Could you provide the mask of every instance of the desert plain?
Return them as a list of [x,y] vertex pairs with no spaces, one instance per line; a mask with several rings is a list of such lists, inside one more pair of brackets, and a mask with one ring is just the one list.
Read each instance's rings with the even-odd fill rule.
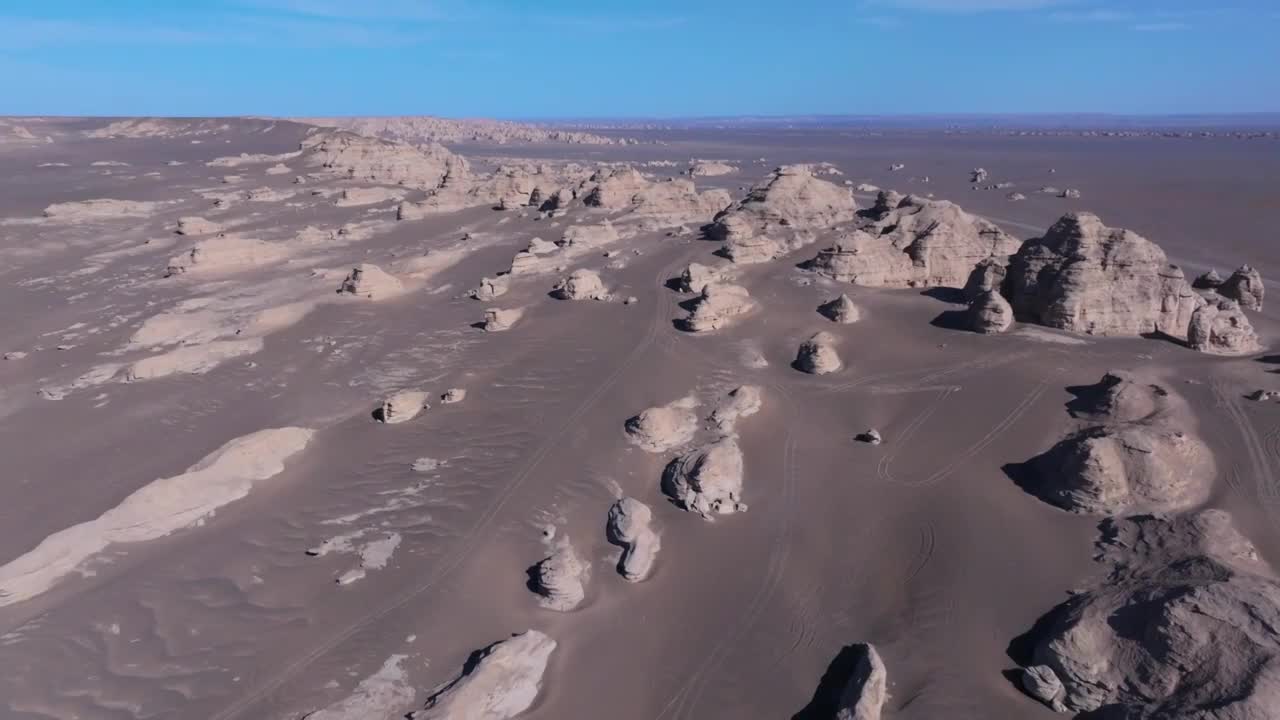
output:
[[1002,128],[777,126],[572,128],[397,119],[0,119],[0,458],[0,717],[34,719],[378,720],[404,717],[657,720],[683,718],[1268,718],[1280,713],[1280,356],[1271,352],[1280,324],[1263,288],[1279,276],[1280,157],[1274,133],[1024,131]]

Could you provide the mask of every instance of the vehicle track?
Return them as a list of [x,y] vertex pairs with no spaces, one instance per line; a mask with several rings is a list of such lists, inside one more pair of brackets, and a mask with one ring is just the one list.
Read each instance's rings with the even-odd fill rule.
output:
[[[482,536],[517,491],[558,444],[557,440],[576,425],[577,421],[589,411],[654,342],[669,319],[671,302],[660,289],[655,292],[655,309],[645,334],[612,371],[542,443],[524,466],[516,472],[440,567],[423,581],[391,597],[388,602],[360,616],[324,640],[303,656],[289,663],[265,680],[256,688],[242,695],[231,704],[211,716],[209,720],[229,720],[240,716],[277,690],[311,664],[374,622],[401,608],[432,588],[455,570],[468,558]],[[659,289],[680,261],[665,266],[650,285]]]
[[899,433],[892,438],[889,451],[882,456],[877,466],[877,478],[891,482],[895,480],[891,470],[891,466],[898,454],[908,443],[911,438],[937,411],[946,399],[959,388],[951,386],[939,392],[936,398],[928,405]]
[[1280,503],[1280,488],[1276,484],[1276,478],[1268,449],[1260,440],[1257,433],[1237,398],[1233,396],[1233,391],[1225,382],[1213,381],[1211,387],[1218,404],[1225,410],[1228,417],[1236,428],[1245,448],[1253,476],[1254,494],[1259,501],[1269,505]]

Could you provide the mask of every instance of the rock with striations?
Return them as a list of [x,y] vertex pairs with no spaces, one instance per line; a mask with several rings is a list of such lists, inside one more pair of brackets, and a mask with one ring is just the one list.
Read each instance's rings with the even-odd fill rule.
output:
[[988,290],[970,304],[968,311],[968,324],[970,329],[981,334],[996,334],[1005,332],[1010,328],[1014,320],[1013,309],[1007,300],[996,290]]
[[557,645],[555,641],[539,631],[531,630],[492,645],[475,654],[458,677],[433,692],[423,710],[412,713],[413,720],[510,720],[532,707],[541,691],[543,678],[550,658]]
[[1131,423],[1155,419],[1157,415],[1167,413],[1178,400],[1169,390],[1159,384],[1145,380],[1134,372],[1123,370],[1112,370],[1105,373],[1097,384],[1079,389],[1079,398],[1068,407],[1073,417],[1100,422]]
[[336,130],[324,130],[310,135],[300,143],[306,164],[313,167],[318,166],[335,172],[347,179],[403,185],[416,188],[431,190],[439,188],[450,174],[456,177],[467,173],[466,161],[440,145],[434,143],[420,147],[407,145]]
[[556,244],[562,247],[585,248],[590,248],[608,244],[616,241],[620,238],[617,229],[607,220],[600,224],[574,225],[566,228],[561,239]]
[[842,293],[840,296],[820,306],[817,311],[831,321],[842,324],[850,324],[858,322],[861,317],[860,309],[847,293]]
[[633,195],[629,206],[631,210],[627,217],[642,221],[647,228],[660,229],[689,224],[700,226],[711,221],[713,217],[732,204],[732,197],[727,191],[718,189],[698,192],[693,182],[684,178],[650,184]]
[[738,421],[754,415],[760,411],[763,406],[763,394],[759,386],[749,385],[744,385],[736,388],[726,395],[713,411],[708,421],[721,433],[730,434],[736,432]]
[[588,187],[583,198],[583,203],[589,206],[610,210],[622,210],[632,208],[634,196],[650,187],[651,183],[642,173],[628,166],[617,168],[603,168],[598,171],[587,181]]
[[641,582],[650,575],[660,547],[660,538],[652,526],[652,511],[648,506],[633,498],[625,497],[616,501],[609,510],[606,530],[609,541],[624,548],[617,565],[618,572],[629,582]]
[[1018,241],[991,222],[964,212],[959,206],[947,201],[912,196],[905,197],[894,209],[887,212],[868,229],[858,229],[837,240],[834,246],[819,253],[807,266],[832,279],[864,286],[907,287],[964,287],[977,263],[990,259],[1001,261],[1018,249]]
[[800,346],[793,366],[802,372],[819,375],[835,372],[841,369],[843,365],[836,349],[837,341],[836,336],[822,330],[806,340]]
[[1265,292],[1262,278],[1260,273],[1249,265],[1243,265],[1234,272],[1221,286],[1218,290],[1219,294],[1237,302],[1243,308],[1254,311],[1262,311]]
[[344,279],[338,290],[339,294],[348,294],[376,301],[397,295],[404,291],[403,286],[398,279],[382,270],[379,266],[368,263],[364,263],[352,269]]
[[552,292],[558,299],[573,300],[608,300],[611,296],[597,272],[586,269],[578,269],[557,283]]
[[557,548],[548,556],[535,565],[531,574],[531,587],[540,597],[539,603],[548,609],[565,612],[575,609],[584,599],[589,566],[585,564],[569,542],[561,542]]
[[719,514],[730,514],[746,511],[746,505],[741,502],[744,463],[742,452],[735,437],[730,435],[678,457],[667,465],[662,478],[662,489],[679,507],[698,514],[707,519]]
[[524,313],[524,308],[514,308],[506,309],[490,308],[486,310],[485,318],[482,324],[483,329],[488,332],[499,332],[509,330],[520,320]]
[[720,281],[725,273],[725,269],[710,267],[694,262],[688,265],[681,275],[679,281],[679,288],[682,292],[691,293],[700,293],[708,284]]
[[887,695],[887,673],[884,664],[874,646],[867,643],[861,643],[851,647],[853,664],[852,673],[839,699],[835,720],[880,720]]
[[848,189],[817,177],[809,165],[791,165],[778,168],[762,182],[754,186],[746,197],[717,215],[708,233],[712,239],[732,243],[756,236],[770,237],[785,244],[795,232],[822,230],[855,219],[856,203]]
[[1156,332],[1180,339],[1185,338],[1194,311],[1205,302],[1187,282],[1180,268],[1169,264],[1161,247],[1131,231],[1107,227],[1092,213],[1081,212],[1064,215],[1040,238],[1028,240],[1010,260],[1004,291],[1020,320],[1084,334],[1134,336]]
[[997,258],[991,257],[983,260],[976,264],[970,273],[963,288],[963,295],[966,301],[971,303],[991,291],[1000,292],[1007,274],[1007,258]]
[[705,332],[727,327],[734,319],[752,311],[756,306],[746,289],[740,286],[727,283],[718,282],[705,285],[693,308],[682,322],[682,327],[691,332]]
[[1220,355],[1244,355],[1257,352],[1262,348],[1250,322],[1238,303],[1232,300],[1222,299],[1215,302],[1211,301],[1194,312],[1187,333],[1187,340],[1190,347],[1201,352]]
[[1273,718],[1280,701],[1280,582],[1249,542],[1235,530],[1226,512],[1210,510],[1190,515],[1136,518],[1103,523],[1098,558],[1112,567],[1105,581],[1078,593],[1046,615],[1025,639],[1030,647],[1022,680],[1023,689],[1053,710],[1072,715],[1144,719],[1259,720]]

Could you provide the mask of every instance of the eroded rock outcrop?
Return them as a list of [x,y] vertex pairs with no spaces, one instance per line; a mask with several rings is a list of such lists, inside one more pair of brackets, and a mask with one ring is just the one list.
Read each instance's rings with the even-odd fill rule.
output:
[[963,288],[963,294],[966,301],[971,303],[991,291],[1000,292],[1007,274],[1007,258],[997,258],[991,257],[981,261],[973,267]]
[[848,232],[831,247],[823,250],[807,265],[821,274],[843,282],[876,287],[962,287],[966,285],[976,264],[987,260],[1000,261],[1018,249],[1019,242],[990,221],[969,214],[953,203],[908,195],[890,209],[891,200],[881,193],[886,208],[869,227]]
[[1265,291],[1261,274],[1249,265],[1244,265],[1237,269],[1218,289],[1219,294],[1238,303],[1243,308],[1254,311],[1262,311]]
[[639,582],[647,578],[651,572],[660,546],[660,538],[652,526],[652,511],[648,506],[632,498],[624,497],[614,503],[608,512],[607,534],[609,541],[624,548],[617,566],[618,572],[629,582]]
[[431,190],[441,188],[447,175],[465,175],[466,161],[437,144],[429,144],[420,148],[359,135],[343,131],[322,131],[309,135],[301,144],[307,166],[329,169],[348,179],[405,186]]
[[793,366],[803,372],[819,375],[835,372],[841,369],[843,365],[836,348],[838,342],[836,337],[828,332],[823,331],[815,334],[803,342],[800,346]]
[[1215,269],[1211,269],[1196,278],[1192,284],[1192,288],[1200,290],[1216,290],[1221,287],[1224,281],[1220,274]]
[[1262,348],[1251,324],[1239,305],[1231,300],[1223,299],[1216,302],[1212,300],[1193,313],[1187,334],[1188,345],[1198,351],[1221,355],[1242,355],[1257,352]]
[[524,313],[524,308],[499,309],[495,308],[486,309],[486,314],[483,323],[483,329],[488,332],[497,332],[509,330],[521,319]]
[[971,330],[983,334],[994,334],[1006,332],[1011,326],[1014,320],[1013,309],[1006,299],[994,290],[988,290],[970,304],[968,311],[968,323]]
[[743,459],[742,452],[735,437],[728,436],[676,458],[665,469],[662,480],[662,489],[678,506],[709,519],[718,514],[730,514],[745,511],[747,506],[741,501],[743,482]]
[[1179,267],[1169,264],[1164,252],[1156,244],[1131,231],[1107,227],[1095,214],[1082,212],[1066,214],[1040,238],[1027,241],[1011,259],[1004,291],[1019,319],[1074,332],[1097,335],[1138,335],[1159,332],[1178,339],[1185,338],[1192,314],[1204,301],[1192,290]]
[[745,288],[737,285],[716,282],[705,285],[693,308],[682,324],[685,329],[691,332],[704,332],[719,329],[727,326],[736,318],[752,311],[756,305]]
[[506,294],[509,290],[510,280],[510,274],[502,274],[492,278],[488,277],[483,277],[477,287],[468,292],[468,296],[474,299],[482,301],[489,301]]
[[848,189],[816,177],[808,165],[792,165],[778,168],[766,179],[752,188],[747,197],[717,215],[709,233],[712,238],[726,243],[726,251],[751,246],[753,237],[766,238],[779,248],[794,248],[806,242],[804,234],[827,229],[839,223],[853,221],[857,204]]
[[556,244],[562,247],[569,247],[581,249],[598,247],[615,242],[619,239],[618,230],[608,221],[598,224],[592,224],[574,225],[567,228],[562,237]]
[[840,296],[820,306],[817,311],[831,321],[842,324],[849,324],[856,323],[861,317],[861,311],[848,294],[842,292]]
[[689,264],[680,276],[679,288],[682,292],[691,293],[700,293],[708,284],[721,281],[724,277],[725,273],[723,268],[713,268],[695,262]]
[[649,408],[630,418],[624,423],[624,429],[630,442],[649,452],[656,453],[664,453],[685,445],[692,441],[698,429],[698,418],[696,412],[698,402],[695,396],[688,396],[664,405]]
[[743,385],[729,392],[716,407],[710,416],[709,421],[716,429],[725,434],[731,434],[736,432],[738,420],[752,416],[759,412],[763,405],[763,393],[759,387],[752,385]]
[[376,301],[401,294],[405,290],[400,281],[374,264],[364,263],[353,268],[343,281],[338,290],[339,294],[348,294]]
[[289,254],[289,250],[280,244],[267,242],[259,239],[234,235],[218,235],[198,241],[189,251],[169,259],[165,273],[166,277],[187,273],[232,273],[253,270],[285,260]]
[[428,405],[429,393],[421,391],[407,390],[393,394],[383,401],[375,415],[379,421],[388,424],[396,424],[409,421],[418,416]]
[[835,720],[880,720],[884,704],[887,698],[887,674],[884,664],[874,646],[864,643],[852,646],[853,660],[853,671],[839,701]]
[[578,269],[557,283],[552,292],[558,298],[568,300],[609,300],[611,296],[597,272],[586,269]]
[[530,630],[494,644],[476,654],[474,663],[469,662],[460,676],[436,690],[427,701],[425,709],[412,714],[413,720],[508,720],[528,710],[539,696],[548,662],[557,645],[555,641],[539,631]]
[[585,583],[588,577],[588,567],[568,542],[561,542],[552,553],[537,564],[531,574],[531,587],[540,597],[539,603],[548,609],[564,612],[572,610],[580,604],[585,596]]
[[1187,516],[1137,518],[1103,523],[1099,557],[1113,567],[1105,582],[1074,596],[1048,614],[1027,639],[1030,643],[1022,684],[1027,693],[1060,713],[1085,714],[1104,709],[1117,717],[1146,719],[1253,720],[1273,717],[1280,700],[1280,587],[1272,571],[1259,560],[1253,546],[1235,530],[1225,512],[1210,510]]

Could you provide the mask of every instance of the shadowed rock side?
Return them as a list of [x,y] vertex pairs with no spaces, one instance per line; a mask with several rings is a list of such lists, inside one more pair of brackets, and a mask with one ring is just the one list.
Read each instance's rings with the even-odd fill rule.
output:
[[965,301],[971,303],[990,291],[1000,292],[1007,274],[1007,258],[999,258],[991,257],[983,260],[976,264],[970,273],[962,290]]
[[1083,391],[1074,411],[1099,423],[1072,433],[1045,453],[1011,472],[1025,489],[1046,502],[1073,513],[1118,516],[1149,512],[1169,512],[1190,508],[1206,499],[1216,473],[1211,451],[1199,438],[1184,431],[1180,399],[1174,399],[1168,390],[1158,385],[1138,383],[1128,374],[1110,373],[1095,387]]
[[531,572],[531,589],[540,596],[540,604],[546,608],[562,612],[573,610],[581,603],[585,596],[585,584],[588,578],[589,566],[583,561],[570,543],[562,541],[551,554],[535,565]]
[[406,422],[418,416],[422,411],[428,407],[428,393],[421,391],[406,390],[393,394],[384,401],[375,413],[375,417],[381,422],[388,424],[396,424]]
[[1174,338],[1185,339],[1192,314],[1204,301],[1193,291],[1179,268],[1169,264],[1164,252],[1156,244],[1131,231],[1106,227],[1096,215],[1082,212],[1066,214],[1040,238],[1027,241],[1010,260],[1004,291],[1019,319],[1069,331],[1095,335],[1139,335],[1158,332]]
[[348,179],[390,184],[430,190],[441,187],[449,175],[466,174],[466,161],[440,145],[430,144],[420,149],[405,145],[336,130],[322,130],[313,133],[303,140],[301,145],[306,165],[330,170]]
[[831,321],[842,324],[851,324],[857,322],[861,317],[861,311],[848,294],[842,292],[840,296],[820,306],[817,311]]
[[509,330],[523,317],[524,308],[499,309],[495,308],[486,309],[485,319],[482,323],[482,328],[488,332],[499,332]]
[[976,264],[989,259],[1001,261],[1019,248],[1019,242],[989,221],[966,213],[957,204],[911,195],[894,204],[894,196],[883,192],[870,214],[875,221],[844,235],[831,247],[820,252],[807,266],[821,274],[843,282],[875,287],[964,287]]
[[717,215],[707,232],[710,237],[724,243],[723,254],[738,263],[764,262],[776,258],[813,241],[813,233],[855,219],[856,202],[847,189],[816,177],[809,165],[789,165],[777,169],[766,179],[753,187],[745,198]]
[[748,507],[741,501],[744,461],[736,437],[728,436],[674,459],[665,469],[662,480],[662,489],[678,507],[697,513],[708,520],[718,514],[731,514],[745,511]]
[[338,292],[372,300],[379,300],[401,294],[404,290],[402,283],[396,278],[383,270],[377,265],[365,263],[352,269],[340,285]]
[[879,720],[887,695],[887,675],[885,667],[878,653],[871,644],[859,644],[854,647],[855,660],[852,675],[842,695],[836,714],[836,720]]
[[652,511],[648,506],[632,498],[624,497],[615,502],[609,510],[606,532],[610,542],[623,548],[623,552],[617,564],[617,570],[628,582],[639,582],[647,578],[651,572],[660,546],[660,538],[652,527]]
[[530,630],[477,652],[467,661],[460,676],[434,692],[426,703],[425,709],[410,715],[415,720],[505,720],[523,713],[533,705],[541,691],[543,675],[557,643],[541,632]]
[[1280,700],[1280,587],[1270,569],[1257,560],[1252,545],[1235,531],[1228,516],[1220,511],[1207,511],[1193,515],[1169,518],[1143,517],[1102,523],[1101,558],[1114,567],[1106,582],[1074,597],[1048,614],[1024,641],[1030,649],[1020,661],[1026,668],[1021,682],[1027,693],[1060,713],[1106,712],[1105,717],[1145,718],[1195,718],[1201,720],[1260,720],[1274,717]]

